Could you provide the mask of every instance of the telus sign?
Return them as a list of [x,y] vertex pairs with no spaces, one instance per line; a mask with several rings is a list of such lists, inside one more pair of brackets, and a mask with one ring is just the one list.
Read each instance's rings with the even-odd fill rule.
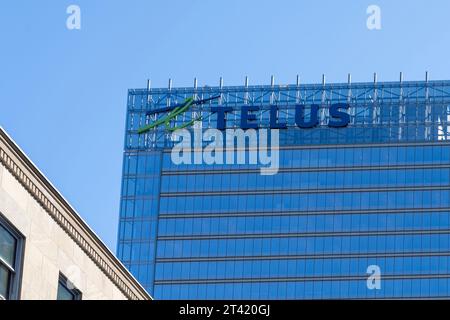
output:
[[[217,106],[211,107],[211,114],[206,117],[200,116],[176,127],[170,126],[170,122],[197,105],[202,105],[209,101],[219,99],[220,95],[201,100],[196,100],[192,97],[186,99],[183,103],[172,106],[149,111],[147,115],[165,114],[165,116],[156,121],[138,129],[138,133],[141,134],[146,132],[161,125],[165,125],[167,130],[173,131],[191,126],[196,121],[200,121],[207,118],[212,114],[217,113],[216,129],[221,130],[226,130],[226,115],[234,110],[232,107],[224,106]],[[295,106],[295,124],[300,128],[313,128],[319,124],[319,113],[320,105],[316,104],[310,105],[310,115],[308,120],[306,120],[305,113],[306,105],[300,104]],[[330,105],[328,126],[334,128],[346,127],[349,124],[350,118],[347,112],[350,106],[348,103],[335,103]],[[241,112],[240,129],[259,129],[257,117],[257,113],[262,109],[258,106],[252,105],[242,105]],[[275,105],[270,105],[270,129],[287,129],[287,123],[280,121],[278,116],[279,108]]]
[[[269,111],[269,128],[259,128],[257,116],[261,111],[260,106],[246,105],[241,106],[240,129],[226,129],[226,122],[227,114],[236,110],[232,107],[224,106],[212,106],[208,115],[196,115],[191,119],[175,127],[171,122],[190,110],[194,105],[202,105],[212,100],[218,99],[220,95],[201,100],[197,100],[192,97],[186,99],[183,103],[168,107],[147,111],[147,116],[163,114],[159,119],[138,129],[138,133],[142,134],[160,126],[165,126],[166,130],[171,131],[171,139],[175,143],[171,153],[171,159],[174,164],[199,164],[203,163],[210,164],[245,164],[245,151],[247,147],[246,142],[248,138],[249,155],[248,156],[249,164],[261,164],[261,175],[272,175],[277,173],[279,168],[279,129],[287,129],[287,123],[278,118],[279,110],[277,105],[271,105]],[[316,104],[309,105],[310,113],[307,121],[305,115],[306,105],[298,104],[295,108],[295,124],[301,128],[312,128],[319,124],[319,114],[320,106]],[[334,103],[328,108],[329,114],[327,126],[337,128],[348,126],[350,118],[347,111],[351,105],[342,103]],[[194,127],[194,133],[186,129],[192,126],[195,122],[204,120],[215,113],[217,114],[216,129],[209,128],[205,132],[200,128]],[[268,131],[272,132],[269,138]]]
[[[347,111],[349,109],[350,105],[346,103],[336,103],[329,106],[329,117],[328,126],[334,128],[346,127],[349,123],[350,117]],[[295,106],[295,123],[300,128],[313,128],[319,124],[319,112],[320,106],[316,104],[312,104],[310,107],[310,116],[308,120],[305,119],[305,105],[300,104]],[[247,105],[241,106],[241,118],[240,125],[241,129],[258,129],[257,114],[260,110],[260,106]],[[217,129],[222,130],[226,129],[226,114],[234,110],[232,107],[220,106],[215,107],[211,107],[211,111],[217,114]],[[270,129],[287,129],[287,122],[281,122],[278,118],[279,108],[275,105],[270,105]]]

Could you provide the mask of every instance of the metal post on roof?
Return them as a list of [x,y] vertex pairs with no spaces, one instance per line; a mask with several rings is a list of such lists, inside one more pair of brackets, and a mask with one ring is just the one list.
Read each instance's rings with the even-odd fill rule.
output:
[[326,89],[325,91],[326,78],[325,74],[322,74],[322,91],[321,102],[322,106],[320,109],[321,118],[320,123],[322,125],[324,125],[327,120],[328,116],[328,108],[325,108],[324,106],[326,102]]
[[[168,85],[168,91],[170,92],[172,89],[172,80],[173,79],[169,78]],[[167,106],[170,107],[171,103],[171,99],[170,94],[168,94],[167,101]]]
[[219,104],[222,104],[223,95],[222,91],[223,87],[223,77],[220,77],[219,82],[219,89],[221,93],[220,92]]
[[245,89],[244,98],[244,104],[247,104],[248,102],[248,90],[247,92],[249,81],[248,76],[245,76],[245,80],[244,84],[246,91]]
[[197,99],[198,97],[197,91],[198,85],[197,79],[195,76],[194,78],[193,86],[194,90],[194,96],[193,94],[194,99]]
[[403,98],[403,86],[402,88],[403,80],[403,72],[400,72],[399,79],[400,84],[399,97],[399,117],[398,121],[399,125],[398,138],[400,140],[402,140],[404,130],[402,124],[406,123],[405,122],[405,108]]
[[380,116],[379,118],[380,112],[380,110],[378,104],[376,103],[378,99],[378,92],[377,85],[378,79],[377,74],[375,71],[373,75],[374,91],[372,99],[374,104],[373,106],[372,115],[372,123],[374,124],[378,124],[379,122]]
[[348,73],[347,77],[348,91],[347,98],[347,102],[350,103],[352,94],[351,88],[352,78],[351,73]]
[[274,92],[273,90],[275,82],[274,75],[271,75],[271,85],[270,83],[272,90],[270,97],[270,104],[273,104],[275,99],[274,98],[275,93]]
[[151,80],[149,79],[147,79],[147,104],[151,103],[150,102],[151,97],[149,91],[150,93],[151,85]]

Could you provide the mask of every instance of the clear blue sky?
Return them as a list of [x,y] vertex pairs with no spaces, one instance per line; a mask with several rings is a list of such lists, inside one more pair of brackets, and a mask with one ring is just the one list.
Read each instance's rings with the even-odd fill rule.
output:
[[[200,85],[216,85],[221,75],[229,86],[242,84],[245,75],[249,76],[251,84],[268,84],[273,73],[278,83],[294,83],[296,74],[300,74],[303,82],[320,82],[322,72],[326,74],[328,83],[345,81],[347,73],[352,73],[354,81],[371,81],[373,72],[378,72],[380,81],[398,80],[399,71],[404,71],[405,80],[423,79],[425,70],[429,70],[433,79],[450,79],[450,1],[372,0],[287,1],[199,0],[140,0],[116,1],[106,0],[28,0],[0,0],[0,123],[110,247],[115,251],[119,201],[126,99],[128,88],[144,87],[147,78],[151,78],[154,87],[166,86],[170,76],[176,86],[190,86],[196,76]],[[380,5],[382,30],[369,31],[366,26],[366,10],[369,4]],[[66,9],[72,3],[81,7],[81,30],[67,30],[66,25]]]

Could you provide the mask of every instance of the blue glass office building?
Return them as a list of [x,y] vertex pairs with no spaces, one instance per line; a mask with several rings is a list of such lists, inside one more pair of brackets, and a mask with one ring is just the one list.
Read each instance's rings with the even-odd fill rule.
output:
[[[118,256],[156,299],[305,299],[348,298],[409,298],[450,297],[450,81],[445,81],[402,82],[289,85],[147,89],[129,90],[127,113],[118,248]],[[278,175],[262,175],[255,165],[174,165],[170,157],[171,146],[170,131],[163,124],[139,135],[138,129],[161,118],[164,114],[149,115],[149,111],[173,106],[190,97],[201,99],[220,96],[179,115],[170,125],[182,125],[202,115],[202,129],[216,128],[217,114],[211,113],[211,108],[219,106],[232,107],[225,124],[229,128],[240,127],[242,105],[258,106],[257,117],[260,128],[269,127],[269,108],[274,105],[278,107],[278,118],[287,123],[287,129],[280,129],[280,167]],[[318,124],[312,128],[300,128],[295,125],[294,112],[297,105],[305,105],[305,119],[312,105],[319,105]],[[334,103],[348,104],[349,123],[345,128],[328,127],[329,108]],[[378,289],[368,286],[368,266],[377,266],[381,274]]]

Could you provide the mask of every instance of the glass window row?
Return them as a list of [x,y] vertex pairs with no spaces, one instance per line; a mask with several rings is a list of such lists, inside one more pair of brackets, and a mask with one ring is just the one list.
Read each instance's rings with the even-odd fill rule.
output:
[[[313,145],[328,145],[333,144],[344,145],[370,143],[387,143],[391,144],[400,142],[405,143],[418,142],[422,143],[431,142],[446,141],[450,137],[450,133],[446,129],[446,124],[441,125],[437,122],[404,122],[400,124],[392,119],[388,119],[382,123],[368,124],[360,123],[354,126],[352,122],[343,131],[342,128],[330,128],[326,126],[318,126],[311,130],[292,127],[287,130],[281,130],[279,142],[281,146],[285,146],[300,145],[304,146]],[[164,127],[157,128],[157,137],[156,141],[150,139],[150,134],[139,135],[136,131],[128,131],[126,134],[126,144],[125,149],[128,151],[155,150],[173,147],[173,141],[169,139],[169,135],[164,135]],[[208,122],[204,121],[203,129],[209,126]],[[179,126],[185,122],[178,121]],[[227,123],[232,127],[232,123]],[[238,123],[237,128],[241,125]]]
[[245,279],[283,277],[318,277],[341,276],[365,276],[369,266],[374,265],[379,267],[382,275],[415,275],[438,274],[447,274],[450,266],[450,256],[425,256],[421,257],[397,257],[375,258],[344,258],[322,259],[294,259],[238,261],[168,262],[156,264],[155,280],[190,280],[213,279]]
[[300,282],[272,282],[213,284],[189,284],[155,285],[155,290],[154,295],[156,299],[221,299],[226,300],[235,299],[302,299],[365,298],[409,298],[432,297],[450,297],[450,279],[446,278],[442,279],[405,279],[385,280],[381,282],[381,289],[377,290],[368,288],[366,281],[359,280],[351,281],[322,281]]
[[124,262],[125,267],[134,275],[139,282],[141,284],[145,287],[148,292],[152,292],[153,290],[153,284],[154,280],[153,276],[154,274],[153,269],[154,271],[154,265],[150,263],[148,264],[143,263],[135,264],[131,264],[127,262]]
[[159,203],[158,199],[156,198],[136,199],[122,199],[121,204],[120,217],[123,218],[138,218],[136,219],[151,217],[156,217],[158,213],[158,209]]
[[215,257],[254,256],[287,255],[320,254],[376,253],[426,252],[445,252],[450,251],[450,233],[443,234],[401,235],[329,236],[279,238],[219,239],[191,240],[157,240],[157,258]]
[[119,242],[118,247],[118,255],[121,261],[125,263],[134,262],[134,263],[141,262],[150,263],[148,262],[154,261],[155,257],[155,252],[156,248],[155,241],[149,241],[147,242],[137,242],[131,243],[123,242]]
[[172,175],[162,176],[161,187],[161,193],[213,191],[265,190],[306,189],[335,188],[355,188],[378,187],[415,186],[441,186],[450,185],[450,168],[440,168],[436,169],[412,169],[390,170],[364,170],[315,172],[283,172],[270,176],[257,173],[189,175]]
[[391,191],[319,193],[303,194],[274,194],[252,195],[209,195],[165,197],[160,197],[160,214],[211,213],[250,212],[275,212],[298,211],[347,210],[411,208],[437,208],[450,206],[450,191],[445,190],[415,191]]
[[156,233],[158,222],[155,218],[154,220],[135,221],[131,220],[127,221],[120,221],[119,230],[119,238],[121,241],[128,240],[134,240],[134,241],[154,239],[156,237]]
[[[420,145],[402,146],[388,145],[384,146],[368,147],[346,147],[299,149],[281,149],[279,153],[280,168],[303,168],[326,167],[367,166],[422,164],[446,164],[450,163],[450,145],[432,145],[426,146]],[[254,165],[245,165],[215,164],[211,165],[203,164],[194,165],[184,164],[173,164],[170,152],[164,152],[162,165],[163,171],[182,170],[200,170],[233,169],[258,168]],[[127,172],[132,175],[132,170]]]
[[160,180],[159,176],[143,178],[124,178],[122,186],[122,197],[148,196],[155,196],[159,195],[159,186]]
[[[306,215],[270,216],[227,217],[207,218],[188,218],[160,219],[158,226],[158,236],[212,235],[241,234],[260,234],[283,233],[318,232],[372,231],[403,230],[427,230],[450,229],[450,211],[437,212],[405,212],[401,213],[345,214]],[[131,226],[124,236],[131,237]]]
[[161,151],[145,151],[147,152],[133,153],[125,153],[123,163],[124,174],[131,175],[160,175],[161,159]]

